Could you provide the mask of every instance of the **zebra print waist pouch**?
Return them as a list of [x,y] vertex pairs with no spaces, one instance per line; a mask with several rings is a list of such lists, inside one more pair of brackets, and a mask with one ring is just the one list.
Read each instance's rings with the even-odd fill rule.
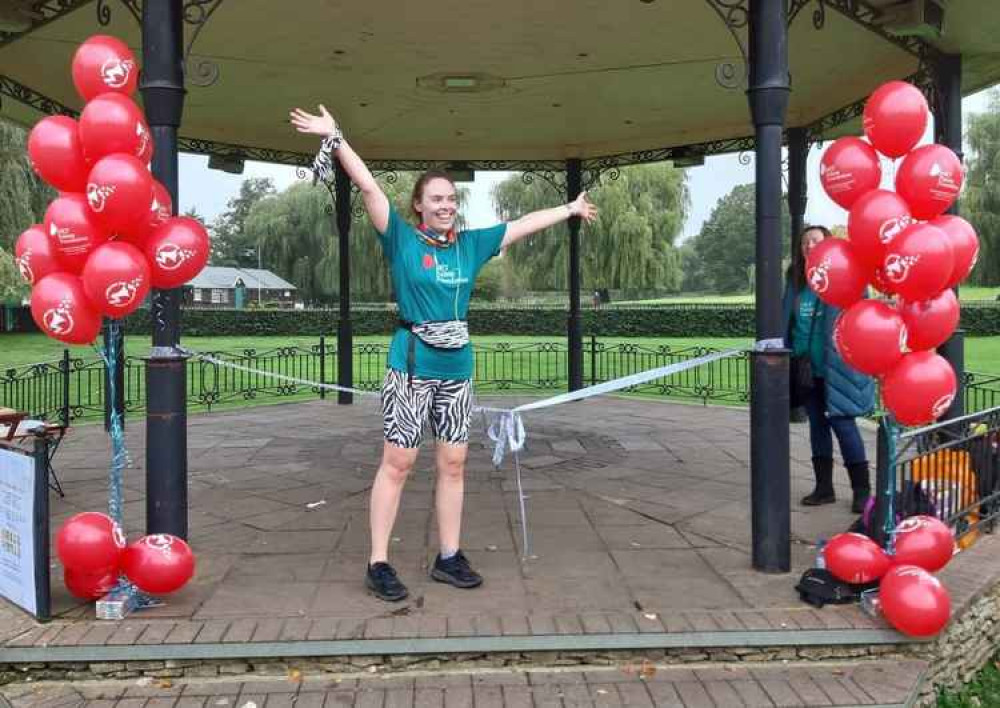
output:
[[410,331],[425,344],[433,348],[446,349],[459,349],[469,344],[468,322],[462,320],[434,321],[416,324],[400,320],[400,326]]

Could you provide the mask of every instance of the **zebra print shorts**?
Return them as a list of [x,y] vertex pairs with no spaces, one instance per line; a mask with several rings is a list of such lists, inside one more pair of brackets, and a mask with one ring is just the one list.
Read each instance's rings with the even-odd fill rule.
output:
[[472,402],[471,380],[413,378],[411,387],[406,373],[389,368],[384,379],[381,391],[383,416],[384,437],[387,442],[402,448],[416,448],[420,446],[425,422],[429,419],[433,435],[437,440],[451,444],[463,444],[468,442]]

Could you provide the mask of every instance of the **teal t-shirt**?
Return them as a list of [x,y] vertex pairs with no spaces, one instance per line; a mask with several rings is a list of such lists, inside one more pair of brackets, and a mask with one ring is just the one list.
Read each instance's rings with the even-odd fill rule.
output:
[[[391,276],[401,319],[417,324],[433,321],[465,320],[475,279],[484,265],[499,252],[506,229],[506,223],[487,228],[460,231],[455,242],[447,248],[439,248],[426,243],[417,230],[399,216],[391,207],[388,228],[379,238],[391,270]],[[403,372],[407,371],[407,353],[410,337],[415,339],[414,376],[422,378],[451,379],[470,379],[473,372],[473,354],[471,345],[456,349],[442,349],[429,347],[407,330],[398,327],[392,339],[388,362],[389,367]]]
[[[824,314],[822,310],[822,304],[812,289],[807,287],[800,292],[792,337],[793,355],[800,356],[809,353],[811,365],[815,376],[821,377],[825,367],[825,331]],[[815,324],[811,323],[815,316]],[[810,329],[813,333],[810,339]]]

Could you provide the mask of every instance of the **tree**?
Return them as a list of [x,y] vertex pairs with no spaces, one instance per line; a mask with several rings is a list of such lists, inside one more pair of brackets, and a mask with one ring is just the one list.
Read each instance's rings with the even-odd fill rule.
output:
[[239,193],[228,201],[226,211],[211,224],[212,248],[211,265],[246,267],[256,267],[258,259],[256,251],[257,243],[247,235],[245,227],[247,218],[256,203],[267,197],[275,194],[274,182],[269,178],[247,178],[241,184]]
[[[756,245],[755,214],[755,187],[752,183],[735,186],[730,193],[720,199],[698,235],[690,240],[692,261],[685,265],[698,280],[699,288],[719,293],[744,293],[750,291],[753,283]],[[783,199],[782,216],[782,257],[787,257],[789,250],[790,217]]]
[[[244,243],[251,249],[261,244],[262,265],[298,287],[300,299],[310,302],[334,302],[339,296],[340,249],[333,216],[334,204],[326,188],[301,181],[279,193],[266,195],[254,202],[243,222],[244,227],[239,239],[229,240]],[[391,295],[391,276],[374,228],[360,204],[360,198],[352,191],[352,222],[350,231],[351,297],[358,300],[387,300]],[[399,213],[409,219],[409,200],[417,175],[403,172],[379,177],[380,185]],[[467,189],[458,188],[459,205],[469,198]],[[252,251],[253,264],[256,268],[256,252]]]
[[973,225],[979,238],[980,250],[978,262],[970,277],[970,283],[991,287],[1000,284],[1000,181],[998,177],[1000,166],[1000,91],[993,89],[988,96],[988,111],[970,116],[966,136],[969,151],[964,195],[960,204],[963,214]]
[[17,304],[29,296],[30,287],[22,278],[12,253],[0,248],[0,304],[8,303]]
[[20,233],[33,224],[41,222],[48,204],[57,196],[57,192],[44,183],[33,171],[27,153],[27,133],[22,127],[0,118],[0,205],[0,247],[12,251],[13,245]]
[[[674,245],[689,205],[684,173],[668,163],[624,167],[616,177],[607,179],[589,194],[600,211],[597,223],[583,226],[581,241],[581,274],[585,290],[601,288],[631,291],[647,290],[678,291],[681,283],[680,257]],[[529,290],[563,290],[567,289],[569,244],[564,224],[528,237],[525,242],[511,249],[502,262],[509,272],[505,282],[517,282]],[[492,198],[501,221],[509,221],[531,211],[550,207],[565,199],[543,181],[515,175],[494,187]]]

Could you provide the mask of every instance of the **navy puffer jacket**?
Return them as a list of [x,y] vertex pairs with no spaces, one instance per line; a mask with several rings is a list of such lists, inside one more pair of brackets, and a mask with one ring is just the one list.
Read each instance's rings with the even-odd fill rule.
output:
[[[875,383],[874,379],[855,370],[844,362],[833,344],[833,331],[840,309],[820,301],[820,310],[816,324],[824,331],[825,347],[825,367],[823,372],[813,372],[824,379],[827,415],[833,417],[840,416],[855,417],[867,415],[875,409]],[[786,324],[785,346],[791,349],[791,335],[794,323],[793,316],[797,295],[791,287],[786,286],[783,301],[783,312]]]

